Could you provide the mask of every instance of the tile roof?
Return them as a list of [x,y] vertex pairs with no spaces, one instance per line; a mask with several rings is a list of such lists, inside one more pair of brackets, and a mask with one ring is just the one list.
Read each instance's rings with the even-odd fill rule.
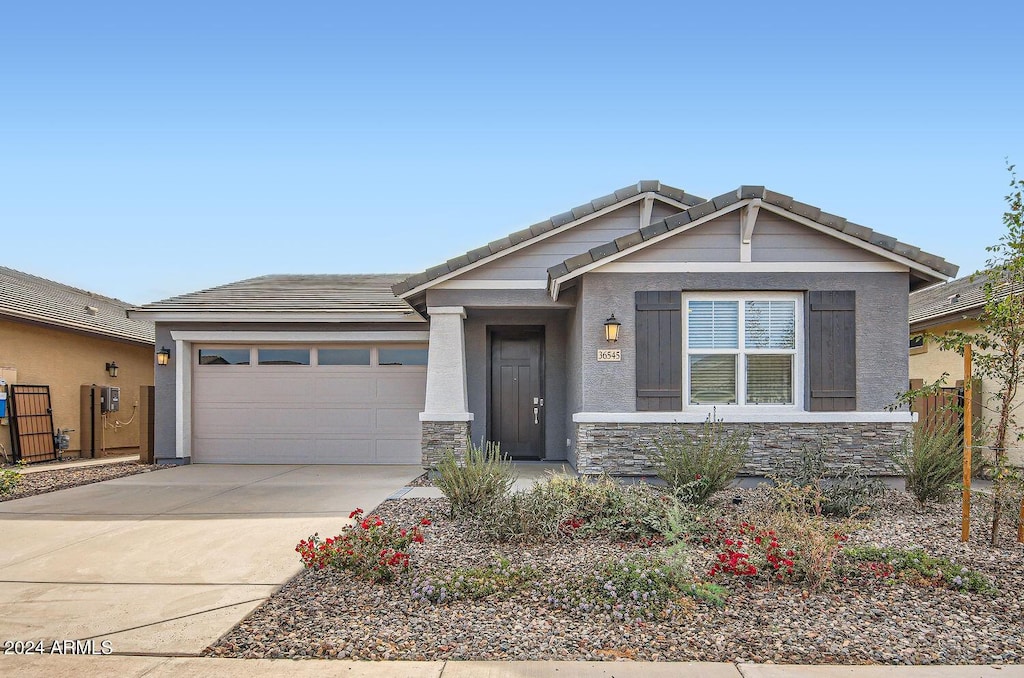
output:
[[577,269],[618,253],[659,235],[678,228],[742,200],[756,198],[835,230],[914,261],[947,276],[956,275],[959,267],[914,246],[903,243],[890,236],[878,233],[869,228],[848,221],[842,217],[824,212],[820,208],[797,201],[789,196],[766,189],[762,186],[742,186],[737,189],[695,205],[684,211],[653,223],[644,228],[569,259],[549,269],[549,280],[562,277]]
[[705,202],[705,199],[690,194],[681,189],[666,185],[656,180],[645,180],[623,188],[509,235],[479,248],[471,250],[460,256],[401,281],[393,286],[394,295],[400,295],[438,278],[461,269],[475,262],[594,213],[644,193],[653,193],[685,205],[695,205]]
[[[988,279],[984,272],[978,272],[968,276],[914,292],[910,295],[909,310],[909,320],[911,325],[946,320],[955,320],[965,317],[976,316],[985,303],[984,284]],[[1024,294],[1024,286],[1019,286],[1013,290],[1017,294]]]
[[391,286],[405,278],[407,274],[373,274],[351,275],[313,274],[309,275],[268,275],[231,283],[154,302],[135,308],[132,312],[213,312],[236,313],[352,313],[398,315],[416,314],[411,306],[391,293]]
[[155,340],[154,325],[151,321],[127,318],[127,311],[131,304],[5,267],[0,266],[0,315],[83,332],[142,343],[153,344]]

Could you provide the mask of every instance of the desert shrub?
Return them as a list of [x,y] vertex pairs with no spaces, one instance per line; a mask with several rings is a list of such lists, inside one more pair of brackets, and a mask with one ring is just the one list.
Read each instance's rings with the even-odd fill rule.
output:
[[435,486],[439,488],[450,503],[452,517],[462,514],[477,512],[484,504],[492,502],[495,498],[508,493],[516,478],[514,468],[510,460],[503,458],[498,444],[490,442],[477,446],[470,442],[464,459],[460,462],[452,450],[447,450],[443,455],[436,469],[437,475],[434,481]]
[[742,467],[749,445],[749,435],[739,430],[728,430],[721,421],[716,421],[709,417],[695,435],[681,429],[678,433],[664,435],[653,441],[656,451],[653,456],[658,475],[680,499],[689,503],[704,503],[712,494],[727,487],[736,477]]
[[817,446],[804,446],[795,461],[795,465],[788,468],[782,466],[772,477],[774,484],[772,492],[781,509],[819,515],[849,517],[869,511],[884,492],[884,485],[876,479],[869,477],[861,467],[853,464],[829,464],[828,441],[822,439]]
[[338,536],[321,539],[317,533],[299,542],[295,549],[307,569],[323,569],[328,567],[349,572],[357,577],[378,583],[392,581],[408,571],[410,566],[410,550],[414,544],[422,543],[424,539],[422,528],[431,525],[430,518],[424,517],[417,526],[406,528],[386,524],[379,516],[372,514],[364,517],[362,509],[357,508],[349,516],[357,521],[354,525],[346,526]]
[[922,504],[931,501],[945,501],[951,498],[962,482],[963,464],[963,438],[959,422],[953,418],[937,419],[930,422],[919,422],[914,427],[912,433],[893,453],[892,457],[906,477],[906,488]]
[[491,597],[507,597],[527,586],[536,576],[536,571],[530,566],[514,567],[507,558],[497,556],[494,562],[482,567],[457,568],[448,572],[434,576],[427,575],[415,578],[411,583],[410,594],[412,599],[424,603],[441,604],[458,600],[478,600]]
[[979,572],[956,564],[947,558],[933,556],[921,549],[893,549],[867,545],[858,545],[847,548],[843,556],[853,567],[856,573],[865,574],[878,579],[907,581],[912,584],[926,586],[939,586],[960,591],[993,594],[998,593],[989,580]]
[[560,538],[599,536],[615,539],[659,537],[666,529],[668,512],[677,503],[675,499],[645,484],[623,485],[608,477],[595,479],[579,478],[556,474],[524,491],[496,495],[481,504],[472,519],[482,537],[501,542],[536,542]]
[[620,558],[602,561],[590,575],[577,582],[563,581],[549,593],[546,600],[551,605],[583,616],[594,616],[615,621],[627,621],[637,619],[658,619],[670,616],[678,607],[678,601],[687,596],[721,606],[728,591],[719,585],[695,580],[686,573],[669,565],[662,555],[645,552],[635,552]]
[[759,579],[774,582],[797,582],[812,590],[818,589],[832,578],[837,558],[842,550],[850,532],[858,528],[859,524],[851,520],[832,522],[819,515],[811,515],[799,512],[780,511],[736,523],[720,520],[716,532],[704,536],[703,542],[712,548],[712,558],[707,575],[712,578]]
[[481,503],[478,510],[472,515],[472,524],[479,536],[493,541],[504,542],[540,542],[554,539],[571,528],[569,508],[562,503],[557,495],[549,491],[545,483],[538,483],[528,490],[509,493],[494,494]]
[[0,496],[12,493],[16,489],[22,478],[21,474],[12,469],[0,469]]

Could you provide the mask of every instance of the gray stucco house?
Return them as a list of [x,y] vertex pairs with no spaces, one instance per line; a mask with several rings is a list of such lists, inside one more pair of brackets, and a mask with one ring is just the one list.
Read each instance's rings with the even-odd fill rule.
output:
[[707,200],[656,181],[641,181],[414,275],[266,276],[136,307],[131,315],[156,321],[156,349],[170,351],[168,365],[156,367],[156,452],[161,461],[259,463],[430,463],[446,448],[463,449],[467,438],[495,440],[515,458],[569,461],[581,473],[649,474],[647,455],[652,438],[672,427],[698,425],[710,415],[751,431],[750,474],[766,474],[788,451],[825,436],[833,437],[843,454],[879,474],[894,473],[887,451],[910,428],[911,413],[884,409],[908,383],[907,319],[909,291],[954,277],[958,267],[910,245],[760,186],[746,186]]

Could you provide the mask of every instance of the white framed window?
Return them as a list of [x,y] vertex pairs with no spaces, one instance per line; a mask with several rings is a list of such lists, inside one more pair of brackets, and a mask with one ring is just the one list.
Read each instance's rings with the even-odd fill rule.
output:
[[803,374],[802,319],[803,302],[800,293],[733,292],[683,294],[684,320],[684,397],[688,408],[715,407],[763,407],[802,409]]

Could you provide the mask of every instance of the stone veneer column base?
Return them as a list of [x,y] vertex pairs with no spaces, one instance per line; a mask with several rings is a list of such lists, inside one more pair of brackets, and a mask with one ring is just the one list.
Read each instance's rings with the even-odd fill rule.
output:
[[[912,423],[727,423],[722,425],[729,430],[740,429],[750,433],[749,453],[740,475],[767,476],[795,463],[798,454],[802,448],[824,443],[829,453],[829,463],[837,465],[856,464],[873,476],[892,476],[901,474],[891,457],[891,451],[911,433]],[[702,424],[663,424],[577,423],[576,428],[576,470],[583,475],[606,473],[617,476],[651,476],[657,474],[651,460],[656,450],[654,441],[663,436],[682,431],[695,434],[702,428]]]
[[470,430],[468,421],[421,421],[422,435],[421,449],[422,453],[422,462],[425,468],[434,468],[447,450],[452,450],[459,461],[464,459],[468,447]]

